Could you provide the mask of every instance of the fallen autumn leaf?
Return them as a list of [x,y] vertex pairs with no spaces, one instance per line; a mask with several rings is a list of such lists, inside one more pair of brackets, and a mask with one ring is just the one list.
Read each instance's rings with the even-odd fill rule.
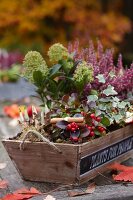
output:
[[26,200],[31,198],[37,195],[41,194],[41,192],[37,190],[37,189],[32,187],[32,189],[31,187],[30,189],[24,188],[17,190],[11,194],[8,194],[1,199],[0,200]]
[[77,190],[73,191],[68,191],[68,195],[71,197],[79,196],[88,194],[92,194],[95,190],[95,183],[91,183],[87,188],[85,191],[75,191]]
[[120,173],[117,175],[113,175],[113,179],[116,181],[120,181],[131,182],[133,183],[133,166],[125,166],[118,163],[115,163],[113,164],[107,168],[114,170],[116,170]]

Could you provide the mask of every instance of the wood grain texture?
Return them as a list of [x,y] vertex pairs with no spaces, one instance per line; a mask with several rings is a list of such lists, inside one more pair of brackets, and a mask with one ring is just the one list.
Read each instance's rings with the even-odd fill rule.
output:
[[77,158],[78,154],[78,146],[74,145],[56,145],[61,149],[62,153],[61,154],[52,149],[51,147],[44,143],[34,143],[26,142],[25,148],[24,151],[20,151],[19,146],[20,142],[18,141],[9,141],[10,140],[3,142],[3,143],[7,150],[11,159],[13,160],[20,173],[24,179],[34,181],[56,182],[69,183],[74,183],[76,179]]
[[50,182],[70,184],[78,183],[79,184],[83,183],[96,176],[99,172],[101,173],[106,170],[108,165],[115,160],[120,161],[127,159],[131,155],[133,151],[130,151],[109,162],[98,167],[88,172],[81,176],[80,175],[80,162],[81,158],[85,156],[93,153],[107,147],[120,141],[123,139],[133,135],[132,125],[128,125],[128,126],[110,133],[107,135],[98,139],[93,140],[93,141],[78,145],[68,144],[55,144],[62,152],[61,154],[57,152],[45,143],[41,142],[36,143],[26,142],[24,151],[20,151],[19,147],[20,141],[10,140],[4,140],[3,143],[10,157],[13,161],[24,179],[33,181]]
[[102,173],[105,171],[107,171],[108,166],[112,163],[116,161],[119,162],[123,161],[127,159],[133,154],[133,150],[132,150],[121,155],[113,159],[90,171],[80,176],[80,162],[82,157],[86,156],[105,148],[118,142],[128,137],[133,135],[133,129],[132,125],[129,125],[125,127],[112,132],[105,136],[92,141],[84,144],[80,145],[79,150],[79,154],[77,172],[77,178],[79,182],[79,184],[81,184],[97,176],[99,174],[97,173]]

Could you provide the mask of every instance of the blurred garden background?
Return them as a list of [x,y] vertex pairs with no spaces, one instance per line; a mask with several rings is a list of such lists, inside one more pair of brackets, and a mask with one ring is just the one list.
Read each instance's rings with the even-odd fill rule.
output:
[[60,0],[24,0],[20,2],[19,0],[1,0],[0,3],[0,82],[15,82],[19,77],[15,75],[20,73],[22,70],[22,61],[25,54],[30,50],[40,51],[47,61],[47,51],[50,45],[56,42],[60,42],[67,47],[69,43],[74,43],[75,41],[79,41],[81,47],[87,47],[91,39],[95,45],[99,39],[105,48],[114,48],[114,59],[117,58],[118,54],[122,52],[124,65],[128,67],[132,63],[133,57],[133,11],[132,13],[133,5],[133,0],[127,0],[86,0],[79,1],[75,0],[66,0],[68,1]]

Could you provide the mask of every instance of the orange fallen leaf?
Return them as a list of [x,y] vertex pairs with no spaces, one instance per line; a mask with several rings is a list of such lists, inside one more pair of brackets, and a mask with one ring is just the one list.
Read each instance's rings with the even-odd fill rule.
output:
[[0,183],[0,189],[4,189],[7,188],[8,184],[9,183],[5,180],[1,180]]
[[93,183],[89,185],[85,191],[77,191],[79,190],[72,191],[68,191],[68,195],[71,197],[79,196],[88,194],[92,194],[95,190],[95,183]]
[[12,118],[18,118],[19,116],[19,106],[17,104],[13,104],[9,106],[5,106],[4,109],[4,113],[8,116]]
[[1,199],[2,200],[23,200],[30,199],[30,198],[35,196],[41,194],[41,192],[37,190],[38,189],[31,187],[33,188],[28,189],[26,188],[22,188],[18,190],[17,190],[13,193],[12,194],[8,194]]
[[108,167],[110,169],[119,171],[119,174],[117,175],[113,175],[113,179],[116,181],[120,181],[131,182],[133,183],[133,166],[128,166],[122,165],[118,163],[116,163],[112,164],[112,165]]

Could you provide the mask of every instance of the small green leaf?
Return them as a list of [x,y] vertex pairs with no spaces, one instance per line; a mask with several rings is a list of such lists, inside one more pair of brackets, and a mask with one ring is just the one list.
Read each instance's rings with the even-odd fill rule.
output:
[[105,83],[106,82],[104,77],[103,74],[99,74],[95,77],[99,80],[99,83]]
[[100,136],[102,134],[98,131],[94,131],[95,135]]
[[103,117],[101,121],[102,124],[106,127],[110,125],[110,121],[107,117]]
[[91,90],[90,94],[93,95],[97,95],[98,97],[98,93],[97,90]]
[[50,71],[50,77],[51,77],[57,73],[60,69],[62,66],[61,64],[57,64],[53,66]]
[[113,86],[109,85],[108,86],[104,91],[103,89],[103,94],[105,94],[107,96],[113,95],[117,95],[118,93],[115,91]]
[[33,80],[34,78],[35,85],[40,86],[42,85],[43,80],[43,76],[41,71],[34,71],[33,76]]

